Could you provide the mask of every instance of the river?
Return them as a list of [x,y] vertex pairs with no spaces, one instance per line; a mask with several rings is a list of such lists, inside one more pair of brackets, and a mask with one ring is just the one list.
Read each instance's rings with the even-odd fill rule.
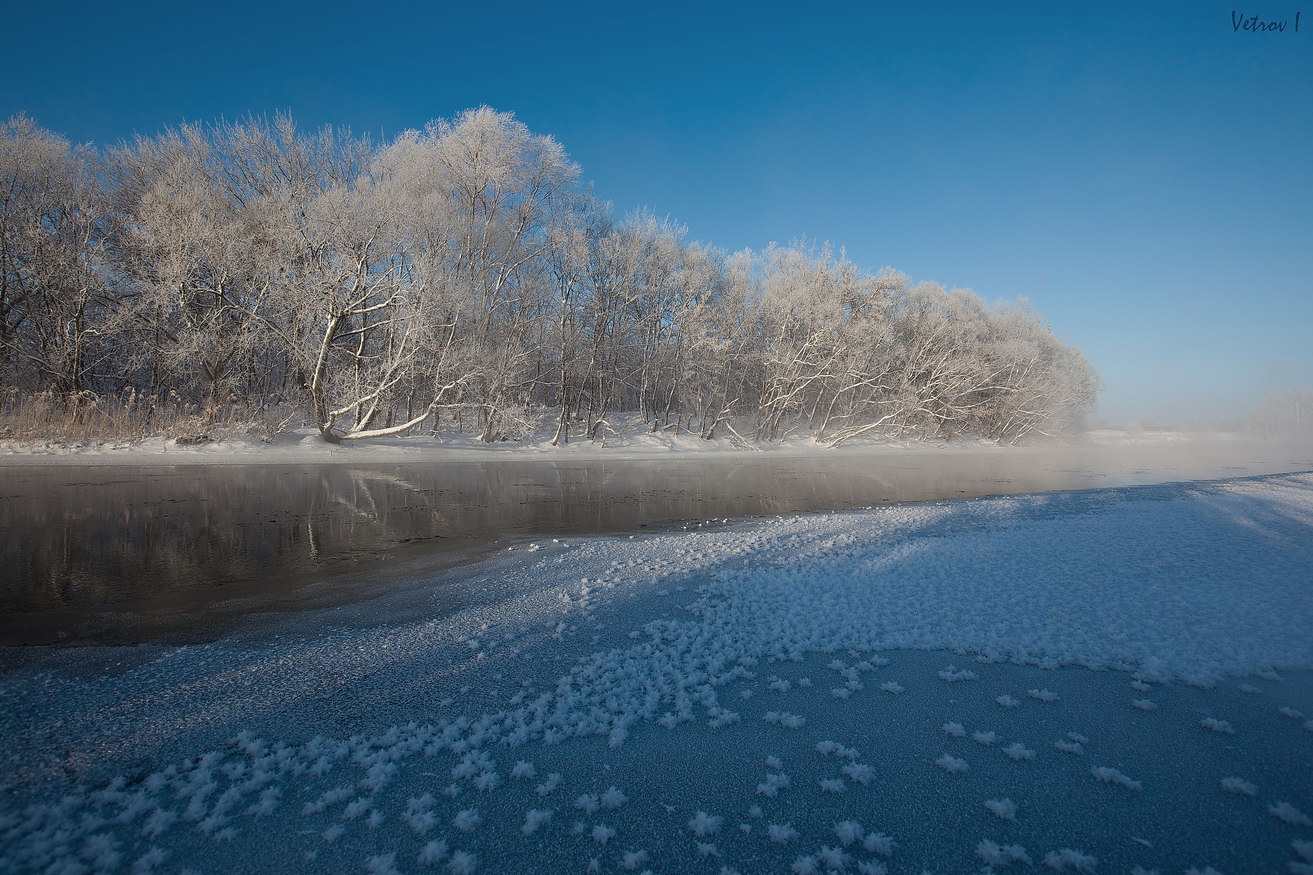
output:
[[441,585],[441,570],[533,538],[570,537],[706,524],[743,517],[856,508],[886,503],[1234,477],[1313,469],[1313,448],[1306,444],[1236,441],[1152,446],[850,452],[793,456],[771,452],[726,458],[699,456],[640,461],[583,461],[495,460],[366,465],[362,464],[0,467],[0,644],[127,642],[150,640],[204,640],[218,635],[232,620],[254,612],[289,611],[369,598],[391,587],[420,579]]

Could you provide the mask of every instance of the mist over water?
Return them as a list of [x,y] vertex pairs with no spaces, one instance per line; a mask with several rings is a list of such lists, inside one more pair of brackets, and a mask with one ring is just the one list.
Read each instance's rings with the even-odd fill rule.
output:
[[375,465],[286,465],[8,469],[0,489],[0,560],[6,570],[0,590],[0,643],[139,640],[179,634],[189,639],[219,634],[224,624],[249,612],[298,610],[366,598],[444,567],[471,560],[520,537],[575,536],[629,531],[755,515],[845,509],[888,503],[1219,478],[1313,469],[1313,444],[1230,440],[1141,446],[922,451],[639,461],[502,461]]

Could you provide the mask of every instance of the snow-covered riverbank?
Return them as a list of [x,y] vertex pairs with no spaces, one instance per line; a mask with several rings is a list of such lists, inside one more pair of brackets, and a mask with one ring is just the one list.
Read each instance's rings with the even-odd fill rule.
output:
[[1027,861],[1057,869],[1132,870],[1304,871],[1313,822],[1313,474],[1245,480],[947,502],[778,519],[658,535],[539,543],[464,570],[428,595],[468,606],[443,622],[388,623],[393,601],[427,597],[419,590],[287,620],[274,638],[263,633],[190,648],[20,649],[0,683],[1,852],[13,870],[319,871],[652,872],[960,872]]
[[983,453],[1064,452],[1071,454],[1170,448],[1200,448],[1212,452],[1253,452],[1246,447],[1284,448],[1290,443],[1259,441],[1242,435],[1161,431],[1096,430],[1069,441],[1038,441],[1025,448],[1002,446],[990,441],[965,439],[948,442],[923,440],[859,439],[835,450],[802,434],[779,441],[752,443],[724,437],[706,441],[691,432],[652,431],[641,422],[626,420],[621,431],[600,442],[579,438],[556,447],[549,429],[521,442],[486,443],[469,434],[412,435],[334,445],[324,442],[313,429],[293,429],[268,442],[248,437],[231,437],[195,444],[182,444],[162,436],[145,440],[71,443],[0,440],[0,467],[66,465],[355,464],[506,460],[640,460],[685,455],[693,457],[748,458],[764,453],[784,456],[868,453],[883,455],[913,452]]
[[[173,439],[153,438],[137,442],[44,443],[0,441],[0,467],[43,465],[348,464],[401,463],[453,461],[600,459],[610,461],[642,460],[683,455],[697,457],[750,457],[765,453],[785,455],[834,454],[834,450],[805,437],[757,445],[722,439],[707,441],[694,434],[650,433],[642,432],[603,443],[580,439],[555,447],[548,438],[523,442],[486,443],[466,434],[439,440],[425,434],[364,442],[326,443],[316,434],[304,429],[280,436],[270,443],[246,438],[223,439],[199,444],[180,444]],[[984,441],[965,441],[949,444],[915,440],[856,443],[841,451],[892,453],[921,450],[1005,452],[1009,449]]]

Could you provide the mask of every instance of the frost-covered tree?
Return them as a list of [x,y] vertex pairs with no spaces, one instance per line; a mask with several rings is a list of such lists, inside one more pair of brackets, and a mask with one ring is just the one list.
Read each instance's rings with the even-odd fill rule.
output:
[[22,114],[0,124],[0,377],[7,386],[53,390],[64,395],[90,389],[98,368],[113,350],[105,333],[105,322],[116,279],[106,254],[106,240],[112,217],[99,178],[99,158],[91,147],[72,147],[68,141],[37,126]]
[[516,414],[526,406],[540,375],[534,371],[541,337],[538,322],[544,316],[552,294],[545,256],[552,242],[552,214],[555,209],[570,209],[579,171],[554,138],[533,134],[511,115],[484,107],[464,113],[454,120],[431,123],[423,132],[407,135],[415,148],[426,151],[435,191],[441,192],[452,220],[450,227],[452,249],[446,280],[470,308],[472,341],[481,346],[486,365],[478,382],[483,440],[505,439],[524,424]]
[[1080,351],[1060,343],[1029,309],[999,306],[989,314],[991,330],[986,355],[991,361],[998,386],[990,391],[991,400],[979,412],[979,431],[1002,442],[1017,443],[1033,434],[1053,437],[1080,430],[1093,408],[1100,383],[1092,367]]
[[325,441],[359,440],[454,424],[489,441],[521,438],[550,421],[554,443],[608,439],[616,411],[636,415],[652,429],[766,442],[804,435],[831,447],[862,437],[984,437],[1011,443],[1079,428],[1099,386],[1089,364],[1023,307],[986,305],[972,293],[911,282],[891,270],[869,275],[827,246],[777,246],[730,256],[688,239],[686,228],[643,209],[621,220],[579,183],[579,170],[553,138],[532,133],[511,115],[482,107],[376,144],[341,130],[302,131],[286,116],[182,127],[119,146],[104,155],[71,146],[21,117],[7,123],[0,138],[0,170],[5,187],[0,229],[0,348],[5,386],[63,391],[130,386],[152,397],[167,393],[217,414],[231,403],[251,409],[299,404]]
[[277,390],[261,378],[268,373],[268,338],[264,320],[269,315],[270,295],[281,255],[251,204],[261,197],[226,152],[237,132],[232,128],[209,129],[189,124],[154,138],[142,138],[111,153],[114,195],[123,218],[117,238],[119,267],[133,280],[132,292],[115,316],[124,336],[134,338],[129,360],[147,377],[146,391],[153,394],[166,389],[203,402],[211,412],[233,398],[272,394]]
[[1301,439],[1313,438],[1313,391],[1299,387],[1268,395],[1255,409],[1248,419],[1249,429],[1262,436],[1272,438]]

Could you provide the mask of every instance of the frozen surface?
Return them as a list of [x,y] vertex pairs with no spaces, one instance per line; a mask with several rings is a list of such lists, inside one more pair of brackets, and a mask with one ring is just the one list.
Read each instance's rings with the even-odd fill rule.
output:
[[1045,866],[1056,871],[1285,871],[1313,841],[1313,639],[1313,475],[1288,475],[1201,485],[1173,485],[899,506],[640,537],[572,541],[508,553],[460,572],[466,607],[440,622],[387,622],[410,592],[289,620],[277,636],[184,647],[14,650],[0,689],[1,846],[9,870],[284,871],[310,866],[328,871],[573,872],[670,872],[956,872]]

